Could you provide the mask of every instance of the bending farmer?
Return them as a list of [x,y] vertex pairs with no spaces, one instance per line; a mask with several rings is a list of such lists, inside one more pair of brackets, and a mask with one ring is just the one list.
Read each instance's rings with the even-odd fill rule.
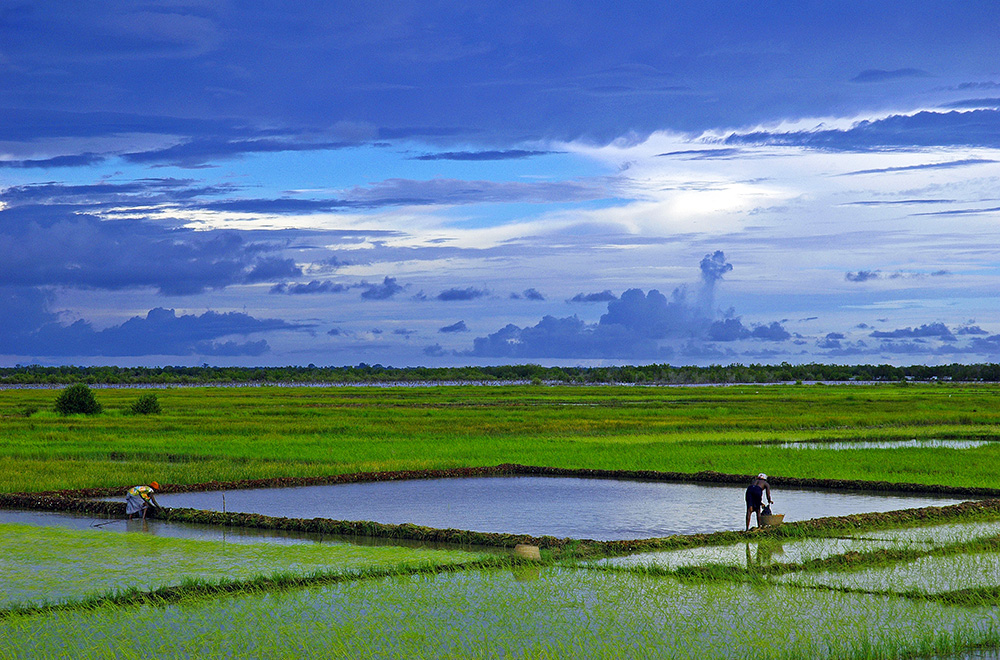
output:
[[746,521],[746,531],[750,530],[751,513],[756,514],[757,526],[761,526],[759,517],[761,512],[762,500],[763,495],[766,494],[769,505],[773,503],[771,496],[766,474],[760,473],[751,483],[746,491],[745,498],[747,506]]
[[148,485],[140,485],[130,488],[127,493],[126,500],[126,513],[129,520],[134,515],[141,511],[143,520],[146,516],[147,510],[150,505],[160,509],[160,505],[156,501],[153,493],[161,487],[155,480]]

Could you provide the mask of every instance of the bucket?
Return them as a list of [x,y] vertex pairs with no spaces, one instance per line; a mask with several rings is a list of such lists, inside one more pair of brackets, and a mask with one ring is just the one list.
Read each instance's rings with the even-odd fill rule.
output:
[[777,526],[782,524],[784,516],[784,514],[759,514],[759,522],[761,526]]

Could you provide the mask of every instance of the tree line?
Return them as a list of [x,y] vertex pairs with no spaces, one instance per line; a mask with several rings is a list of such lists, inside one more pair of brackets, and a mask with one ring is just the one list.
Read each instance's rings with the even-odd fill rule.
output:
[[786,364],[754,364],[713,365],[704,367],[661,364],[592,367],[547,367],[535,364],[447,367],[392,367],[364,364],[348,366],[220,367],[206,365],[189,367],[45,366],[34,365],[0,368],[0,385],[61,385],[79,382],[96,385],[191,385],[328,384],[435,383],[463,382],[486,383],[640,384],[661,385],[805,382],[881,382],[918,381],[1000,382],[1000,363],[895,366],[889,365]]

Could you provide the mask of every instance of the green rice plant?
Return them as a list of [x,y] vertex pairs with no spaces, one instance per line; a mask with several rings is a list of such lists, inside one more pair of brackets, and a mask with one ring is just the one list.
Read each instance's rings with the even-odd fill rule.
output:
[[[80,531],[30,525],[0,524],[0,607],[19,605],[36,606],[131,590],[148,591],[197,579],[201,581],[243,580],[283,573],[300,576],[318,573],[351,575],[377,568],[407,568],[469,563],[485,559],[483,554],[456,551],[426,550],[399,547],[368,547],[335,543],[283,545],[263,543],[233,543],[156,537],[140,533],[111,533],[102,530]],[[141,521],[131,521],[132,528],[141,529]],[[122,531],[126,529],[126,521],[119,521]]]
[[[893,597],[814,591],[762,584],[687,584],[661,577],[549,569],[530,582],[520,581],[509,571],[477,571],[385,577],[297,589],[124,607],[108,604],[82,610],[13,615],[0,619],[0,645],[13,658],[64,656],[106,657],[121,653],[161,657],[260,657],[457,658],[480,657],[531,658],[581,657],[592,658],[892,658],[951,653],[979,645],[1000,645],[996,610]],[[135,621],[142,621],[142,634],[134,634]]]

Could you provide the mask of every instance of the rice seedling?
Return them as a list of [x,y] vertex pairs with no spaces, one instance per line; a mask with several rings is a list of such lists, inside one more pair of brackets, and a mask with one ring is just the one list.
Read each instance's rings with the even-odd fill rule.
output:
[[[128,607],[101,605],[81,611],[58,611],[0,618],[0,646],[13,658],[61,656],[92,657],[126,651],[131,655],[167,657],[267,657],[452,658],[465,657],[551,658],[560,657],[617,658],[669,657],[674,658],[888,658],[947,653],[976,645],[1000,643],[996,610],[885,596],[803,590],[780,586],[720,583],[692,585],[661,577],[549,569],[532,582],[517,581],[509,571],[472,571],[377,578],[287,591],[271,591],[205,600],[195,599],[162,605],[150,604]],[[135,621],[142,621],[141,635],[134,630]]]
[[459,564],[483,560],[484,554],[457,551],[423,550],[398,547],[367,547],[343,544],[276,545],[264,543],[240,544],[155,537],[139,533],[113,534],[97,531],[76,531],[30,525],[0,524],[0,607],[57,603],[98,594],[138,590],[147,591],[191,581],[248,580],[257,576],[280,574],[308,575],[319,572],[352,575],[373,569],[390,567],[405,568]]

